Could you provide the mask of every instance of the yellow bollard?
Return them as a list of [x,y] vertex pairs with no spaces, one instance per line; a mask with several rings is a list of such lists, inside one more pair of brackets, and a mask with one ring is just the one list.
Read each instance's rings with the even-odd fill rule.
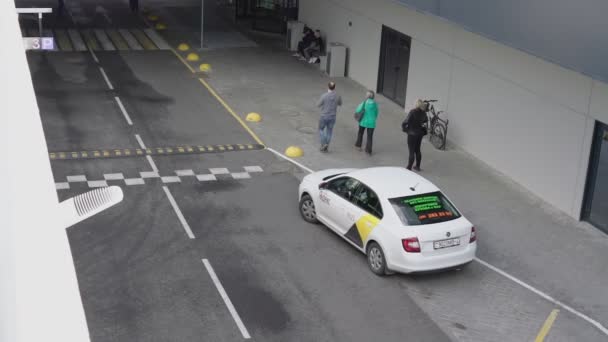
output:
[[189,61],[198,61],[199,59],[199,58],[198,54],[194,53],[189,53],[186,58]]
[[149,15],[148,18],[151,21],[156,21],[160,18],[156,15]]
[[295,146],[291,146],[286,149],[285,154],[288,157],[294,158],[301,157],[304,155],[303,150],[299,147]]
[[164,30],[166,29],[166,25],[163,23],[157,23],[155,26],[156,29],[159,30]]
[[210,64],[202,64],[199,66],[199,70],[202,72],[207,72],[211,70],[211,68]]
[[253,122],[260,122],[262,119],[261,115],[257,113],[253,112],[251,113],[249,113],[246,117],[246,121]]
[[187,51],[191,48],[187,45],[189,44],[182,43],[178,45],[178,50],[183,51]]

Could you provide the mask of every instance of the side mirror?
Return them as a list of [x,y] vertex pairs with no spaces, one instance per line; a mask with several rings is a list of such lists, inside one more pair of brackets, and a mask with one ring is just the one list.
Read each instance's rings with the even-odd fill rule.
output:
[[319,185],[319,189],[326,189],[328,185],[328,183],[326,182],[324,182]]

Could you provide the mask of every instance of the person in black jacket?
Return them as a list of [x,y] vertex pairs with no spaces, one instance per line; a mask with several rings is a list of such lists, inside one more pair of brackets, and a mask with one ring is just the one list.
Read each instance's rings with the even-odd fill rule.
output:
[[421,152],[421,145],[423,137],[427,134],[427,127],[428,118],[426,113],[428,109],[428,103],[421,100],[417,100],[416,107],[410,111],[402,124],[402,129],[408,136],[407,140],[409,152],[409,158],[407,166],[407,170],[411,170],[415,160],[416,163],[413,169],[420,172],[420,166],[422,157]]

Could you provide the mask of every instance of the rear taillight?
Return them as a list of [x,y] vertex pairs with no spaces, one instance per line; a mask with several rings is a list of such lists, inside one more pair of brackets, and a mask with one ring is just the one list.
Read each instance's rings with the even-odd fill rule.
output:
[[473,227],[472,226],[470,235],[470,239],[469,243],[472,243],[476,241],[477,240],[476,231],[475,227]]
[[411,238],[407,238],[402,240],[402,244],[405,251],[411,253],[420,253],[420,245],[419,241],[417,237],[413,237]]

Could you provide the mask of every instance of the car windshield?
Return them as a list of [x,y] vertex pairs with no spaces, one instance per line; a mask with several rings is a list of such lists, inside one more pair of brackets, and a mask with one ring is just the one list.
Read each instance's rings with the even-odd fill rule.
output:
[[421,225],[437,223],[453,220],[461,216],[457,210],[441,192],[436,192],[424,194],[397,198],[389,199],[395,211],[405,225]]

